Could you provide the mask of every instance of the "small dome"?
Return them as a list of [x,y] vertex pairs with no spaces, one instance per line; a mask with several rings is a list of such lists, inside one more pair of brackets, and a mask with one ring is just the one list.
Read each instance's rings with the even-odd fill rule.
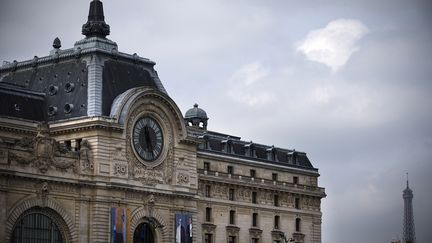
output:
[[203,109],[199,108],[198,109],[198,104],[194,104],[194,107],[190,109],[186,112],[185,117],[186,119],[195,118],[208,119],[206,112]]
[[199,108],[198,109],[198,104],[195,104],[193,108],[190,109],[186,112],[185,117],[184,119],[187,125],[190,126],[199,127],[205,129],[207,128],[207,122],[208,118],[206,113],[203,109]]

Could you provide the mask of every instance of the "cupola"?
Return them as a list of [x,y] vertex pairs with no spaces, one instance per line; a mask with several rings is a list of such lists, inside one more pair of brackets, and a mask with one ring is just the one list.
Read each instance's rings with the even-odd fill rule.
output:
[[207,124],[208,118],[206,112],[202,109],[198,107],[198,104],[194,104],[193,108],[189,109],[185,114],[185,118],[184,119],[186,123],[187,126],[189,126],[201,128],[206,130],[207,128]]

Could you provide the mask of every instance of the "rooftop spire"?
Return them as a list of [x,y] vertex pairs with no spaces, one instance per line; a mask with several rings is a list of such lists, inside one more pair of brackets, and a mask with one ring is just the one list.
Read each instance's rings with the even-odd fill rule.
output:
[[406,173],[407,181],[407,188],[409,188],[409,181],[408,176],[408,172]]
[[109,25],[105,23],[103,9],[103,5],[101,1],[97,0],[93,0],[90,4],[88,19],[87,23],[82,26],[82,34],[86,36],[87,37],[98,37],[105,38],[110,33],[110,29]]

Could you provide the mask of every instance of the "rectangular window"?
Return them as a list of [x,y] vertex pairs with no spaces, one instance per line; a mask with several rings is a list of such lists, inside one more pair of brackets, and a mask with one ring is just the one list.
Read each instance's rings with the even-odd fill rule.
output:
[[257,213],[253,213],[252,218],[252,225],[253,227],[257,227],[258,223],[258,214]]
[[300,198],[295,198],[295,207],[296,209],[300,209]]
[[229,243],[236,243],[236,237],[234,236],[229,236]]
[[211,222],[211,218],[212,210],[209,206],[208,208],[207,206],[205,216],[206,222]]
[[279,197],[276,193],[274,196],[274,201],[273,199],[274,203],[274,206],[278,207],[279,205]]
[[71,141],[69,140],[68,140],[64,141],[64,142],[66,149],[70,151],[72,146]]
[[235,212],[234,210],[230,210],[229,220],[229,224],[234,225],[235,223]]
[[252,243],[259,243],[259,239],[257,238],[252,238]]
[[252,192],[252,203],[255,203],[256,205],[257,201],[257,192]]
[[255,178],[256,176],[256,171],[252,169],[250,171],[250,176],[251,178]]
[[234,174],[234,170],[233,166],[227,166],[227,172],[228,174],[233,175]]
[[300,232],[301,228],[301,219],[300,218],[296,218],[296,222],[295,229],[296,227],[296,232]]
[[205,234],[205,243],[212,243],[212,234]]
[[210,163],[208,162],[204,162],[204,171],[210,171]]
[[276,173],[272,173],[272,180],[274,181],[278,181],[278,174]]
[[293,177],[293,182],[294,184],[298,184],[298,177],[296,176]]
[[279,226],[280,216],[276,215],[274,219],[274,229],[279,229]]
[[205,185],[205,197],[211,197],[211,186],[209,185]]
[[82,139],[76,139],[75,142],[75,150],[78,151],[82,148],[81,147]]
[[234,197],[235,193],[234,189],[229,189],[229,199],[230,201],[234,201],[236,199]]

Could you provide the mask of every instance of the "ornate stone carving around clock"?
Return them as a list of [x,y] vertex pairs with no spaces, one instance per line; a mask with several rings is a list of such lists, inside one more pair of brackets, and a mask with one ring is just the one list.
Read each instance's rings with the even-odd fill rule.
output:
[[166,161],[173,161],[173,128],[168,118],[169,114],[165,113],[161,103],[150,100],[146,97],[141,97],[136,102],[135,109],[130,113],[127,124],[126,139],[127,143],[126,150],[126,155],[129,166],[129,176],[138,180],[147,185],[168,184],[172,182],[173,176],[173,164]]

